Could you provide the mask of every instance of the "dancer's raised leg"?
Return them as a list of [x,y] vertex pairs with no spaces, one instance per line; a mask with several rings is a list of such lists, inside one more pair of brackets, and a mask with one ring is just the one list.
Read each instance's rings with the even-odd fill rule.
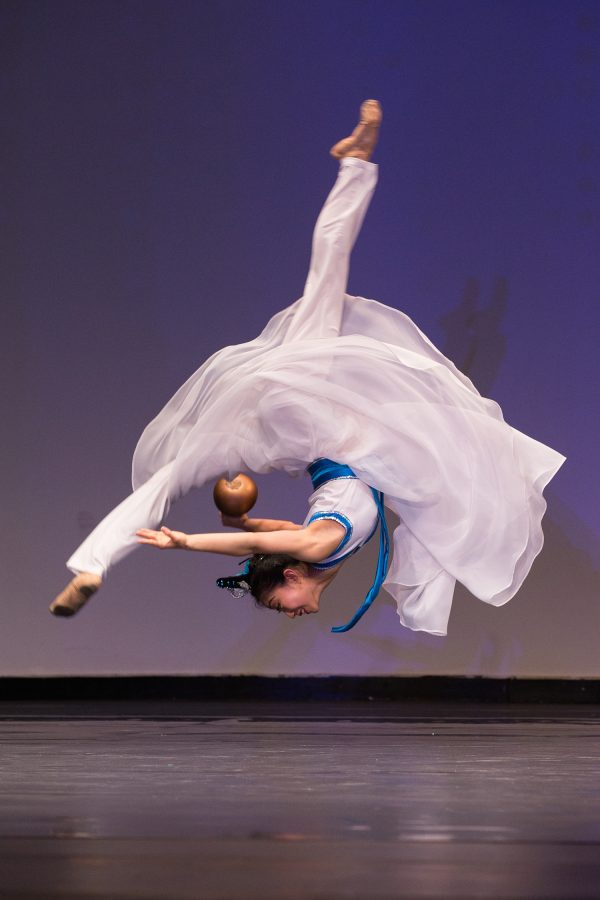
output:
[[361,122],[351,137],[337,144],[331,154],[341,160],[337,180],[324,205],[314,228],[310,267],[302,299],[294,312],[294,318],[286,337],[286,341],[331,337],[337,336],[340,328],[344,294],[346,290],[351,252],[377,182],[378,166],[369,161],[376,144],[381,114],[381,110],[377,101],[369,100],[361,105]]

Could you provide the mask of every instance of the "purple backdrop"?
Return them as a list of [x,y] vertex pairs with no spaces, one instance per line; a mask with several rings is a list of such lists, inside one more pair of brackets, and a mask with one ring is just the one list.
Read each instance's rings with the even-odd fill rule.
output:
[[[0,15],[3,118],[3,297],[0,315],[4,396],[1,674],[131,672],[424,673],[600,675],[597,650],[600,539],[597,455],[600,132],[598,127],[600,14],[596,2],[352,0],[219,2],[4,1]],[[129,489],[130,456],[141,429],[189,373],[216,348],[255,336],[270,315],[300,295],[306,273],[313,222],[336,173],[327,148],[352,128],[361,99],[379,97],[384,108],[379,185],[353,258],[349,290],[404,309],[474,380],[482,392],[501,402],[507,421],[568,455],[568,461],[548,492],[547,545],[519,596],[502,609],[489,608],[458,590],[447,639],[407,632],[398,623],[392,601],[382,599],[351,635],[331,636],[327,626],[343,619],[369,584],[373,550],[355,560],[321,615],[293,622],[224,598],[211,584],[230,567],[215,557],[137,552],[114,571],[101,596],[73,621],[54,620],[45,606],[67,578],[62,562],[87,532]],[[261,480],[260,514],[301,518],[308,485],[273,476]],[[209,491],[200,491],[172,511],[170,524],[190,530],[215,529]]]

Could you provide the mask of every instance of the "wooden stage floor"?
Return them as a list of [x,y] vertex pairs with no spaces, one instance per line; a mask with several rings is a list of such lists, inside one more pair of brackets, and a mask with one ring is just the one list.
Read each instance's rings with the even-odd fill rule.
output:
[[150,898],[158,900],[314,900],[424,898],[510,900],[600,898],[600,707],[415,703],[209,704],[180,703],[0,704],[0,897],[14,900],[68,898]]

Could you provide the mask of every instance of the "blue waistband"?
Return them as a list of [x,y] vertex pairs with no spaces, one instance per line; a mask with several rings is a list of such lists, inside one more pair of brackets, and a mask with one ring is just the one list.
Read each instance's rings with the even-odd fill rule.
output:
[[333,479],[346,478],[358,478],[349,466],[341,464],[326,458],[319,458],[306,467],[311,478],[313,489],[316,490],[325,483]]

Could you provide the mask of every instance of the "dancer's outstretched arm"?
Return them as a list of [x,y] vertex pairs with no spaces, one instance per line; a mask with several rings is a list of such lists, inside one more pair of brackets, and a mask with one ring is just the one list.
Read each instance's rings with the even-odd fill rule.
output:
[[345,532],[343,526],[332,520],[323,519],[296,530],[287,530],[252,533],[243,532],[239,533],[188,534],[170,529],[164,526],[158,531],[147,529],[141,529],[136,532],[140,543],[162,549],[182,549],[216,553],[234,556],[247,556],[255,554],[265,554],[284,553],[304,562],[318,562],[330,555],[338,546]]

